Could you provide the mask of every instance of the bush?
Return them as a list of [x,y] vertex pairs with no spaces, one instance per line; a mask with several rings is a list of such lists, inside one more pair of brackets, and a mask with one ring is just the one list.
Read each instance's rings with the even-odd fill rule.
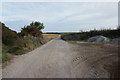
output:
[[42,36],[41,33],[42,35],[42,31],[40,30],[44,29],[44,27],[43,23],[37,22],[33,22],[29,25],[23,27],[25,28],[22,28],[20,33],[19,34],[20,37],[22,37],[30,35],[36,37]]
[[17,39],[17,32],[16,32],[12,30],[7,27],[2,23],[2,42],[7,45],[13,45],[15,40]]
[[12,54],[19,55],[26,53],[25,52],[22,48],[18,47],[13,47],[7,51]]
[[14,44],[14,45],[11,49],[10,48],[8,52],[12,54],[19,55],[23,54],[34,49],[43,44],[45,43],[41,40],[43,39],[39,37],[27,36],[25,37],[21,38],[23,37],[17,39]]

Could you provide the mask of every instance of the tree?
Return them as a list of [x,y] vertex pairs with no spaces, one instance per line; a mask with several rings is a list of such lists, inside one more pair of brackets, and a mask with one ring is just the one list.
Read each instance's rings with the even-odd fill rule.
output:
[[34,26],[38,29],[40,30],[44,29],[44,27],[43,23],[41,23],[37,21],[36,22],[32,22],[30,25],[30,26]]
[[117,29],[120,30],[120,26],[118,26]]
[[24,26],[25,27],[21,28],[21,32],[18,34],[21,35],[23,37],[24,36],[28,36],[29,35],[39,37],[37,36],[41,36],[42,32],[41,30],[45,28],[44,27],[43,23],[37,22],[34,22],[30,23],[30,25]]

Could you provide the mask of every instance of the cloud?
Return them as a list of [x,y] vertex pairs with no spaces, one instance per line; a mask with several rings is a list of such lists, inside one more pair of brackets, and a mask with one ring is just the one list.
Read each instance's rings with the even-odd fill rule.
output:
[[50,2],[52,3],[46,2],[4,2],[2,5],[3,8],[2,15],[3,13],[2,18],[3,19],[2,21],[4,22],[13,29],[15,28],[18,32],[20,29],[21,28],[17,26],[27,25],[25,24],[32,21],[39,21],[44,23],[46,27],[44,31],[46,32],[49,31],[79,31],[80,29],[87,30],[97,28],[110,28],[108,27],[114,28],[116,27],[118,23],[117,18],[118,20],[118,7],[117,2],[103,2],[99,3],[91,2]]

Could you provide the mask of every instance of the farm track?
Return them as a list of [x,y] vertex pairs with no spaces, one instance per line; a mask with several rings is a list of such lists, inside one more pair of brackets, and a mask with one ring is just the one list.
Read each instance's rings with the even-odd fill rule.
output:
[[[71,44],[62,40],[58,38],[52,40],[51,41],[39,48],[35,49],[35,50],[28,53],[20,56],[14,59],[12,63],[11,63],[3,69],[3,73],[2,77],[5,78],[100,78],[98,77],[105,78],[109,77],[109,72],[104,69],[104,65],[117,60],[117,55],[114,50],[114,52],[112,54],[108,52],[103,50],[103,48],[97,49],[97,47],[93,47],[93,50],[91,50],[91,47],[80,46],[80,47],[73,44]],[[100,51],[102,52],[97,52]]]

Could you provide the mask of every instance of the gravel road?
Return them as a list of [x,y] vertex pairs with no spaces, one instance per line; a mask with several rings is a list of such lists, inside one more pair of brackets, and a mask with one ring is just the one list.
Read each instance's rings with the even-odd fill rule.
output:
[[[95,47],[92,51],[93,52],[89,52],[90,48],[89,50],[86,48],[74,46],[74,45],[64,41],[58,38],[56,38],[47,43],[41,47],[38,48],[26,54],[19,56],[16,59],[15,57],[12,63],[11,63],[3,69],[3,78],[98,78],[100,77],[105,78],[109,77],[110,74],[103,68],[103,65],[110,62],[110,61],[118,59],[117,58],[116,52],[111,54],[109,52],[106,54],[105,54],[101,52],[101,54],[99,53],[101,55],[96,55],[97,51],[95,54],[94,51]],[[89,51],[87,52],[84,51]]]

